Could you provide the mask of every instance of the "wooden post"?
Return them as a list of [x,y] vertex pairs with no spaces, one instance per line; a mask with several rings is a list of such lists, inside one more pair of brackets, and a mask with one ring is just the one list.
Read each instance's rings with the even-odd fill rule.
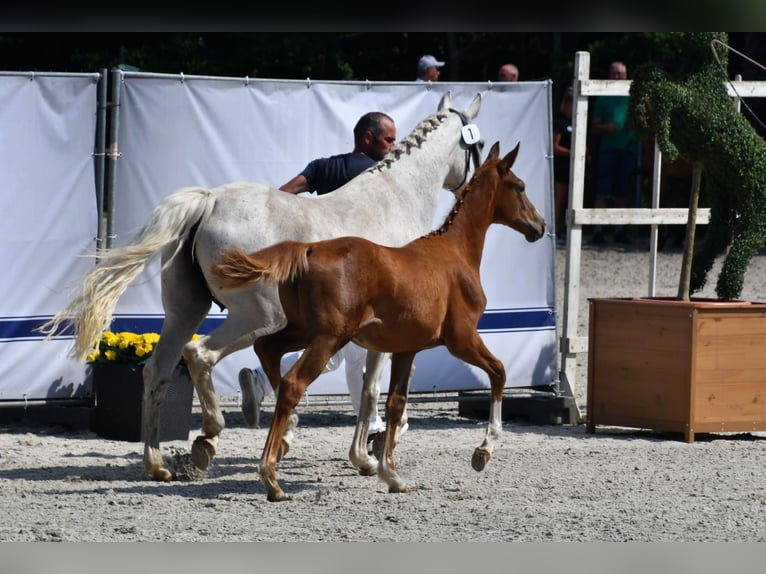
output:
[[588,113],[588,96],[582,95],[580,81],[589,77],[590,65],[590,56],[589,52],[579,51],[575,57],[575,77],[573,83],[573,117],[570,162],[569,196],[566,215],[567,223],[567,256],[565,266],[565,295],[563,309],[562,337],[560,341],[561,363],[560,379],[566,382],[574,395],[573,383],[576,379],[576,363],[577,353],[583,350],[578,342],[578,332],[579,293],[582,243],[582,226],[574,220],[574,211],[583,207]]

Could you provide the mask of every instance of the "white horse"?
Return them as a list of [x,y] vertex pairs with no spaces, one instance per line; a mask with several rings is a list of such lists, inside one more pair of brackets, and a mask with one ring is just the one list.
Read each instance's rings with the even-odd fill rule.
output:
[[[426,118],[379,163],[330,194],[317,197],[300,197],[255,183],[232,183],[212,189],[184,188],[172,194],[156,207],[150,218],[129,244],[99,253],[99,263],[86,275],[79,293],[68,306],[40,328],[50,337],[64,326],[73,326],[75,335],[71,356],[83,361],[101,332],[109,328],[116,303],[131,282],[158,253],[162,255],[162,300],[165,316],[158,345],[143,371],[145,387],[143,410],[144,465],[147,474],[157,480],[172,481],[172,473],[165,467],[159,443],[159,411],[173,372],[183,355],[202,408],[202,433],[192,444],[192,459],[196,467],[205,469],[213,458],[224,421],[210,375],[213,368],[223,357],[252,345],[256,339],[281,329],[287,323],[275,287],[258,284],[245,291],[220,291],[208,277],[210,265],[221,251],[237,247],[249,253],[283,240],[313,241],[354,234],[388,246],[400,246],[430,230],[442,187],[456,192],[463,188],[478,165],[481,142],[468,144],[462,130],[478,114],[482,100],[479,93],[464,111],[453,110],[449,91],[441,99],[437,112]],[[379,381],[388,354],[369,353],[360,409],[349,458],[362,474],[375,474],[378,462],[367,454],[366,443],[370,414],[379,394]],[[228,309],[226,320],[208,335],[191,341],[214,301]],[[289,437],[283,451],[289,449]]]

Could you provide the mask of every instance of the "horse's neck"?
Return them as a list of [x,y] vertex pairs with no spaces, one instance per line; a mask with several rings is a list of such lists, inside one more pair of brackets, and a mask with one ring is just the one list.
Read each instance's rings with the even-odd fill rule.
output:
[[389,181],[396,182],[391,186],[373,187],[372,192],[390,196],[390,187],[396,190],[400,195],[397,199],[404,202],[409,212],[417,212],[430,226],[438,204],[440,192],[450,168],[449,158],[459,141],[459,133],[453,128],[457,118],[449,118],[425,135],[420,145],[414,144],[387,165],[375,169],[372,173]]

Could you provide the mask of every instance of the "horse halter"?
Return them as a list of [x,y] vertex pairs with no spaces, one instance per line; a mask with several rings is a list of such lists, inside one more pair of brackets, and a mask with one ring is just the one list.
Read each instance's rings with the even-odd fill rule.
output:
[[477,125],[470,122],[463,112],[453,108],[448,109],[458,115],[463,125],[461,132],[461,141],[460,145],[465,148],[466,161],[463,179],[461,183],[455,190],[461,189],[467,182],[471,158],[473,158],[475,169],[479,167],[481,163],[480,152],[478,145],[481,141],[480,131]]

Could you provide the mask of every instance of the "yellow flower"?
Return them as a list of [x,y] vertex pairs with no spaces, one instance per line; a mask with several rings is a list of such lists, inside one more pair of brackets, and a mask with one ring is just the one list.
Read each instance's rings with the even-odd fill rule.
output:
[[158,344],[159,338],[159,334],[154,332],[150,332],[148,333],[144,333],[142,337],[144,342],[150,345],[156,345],[157,342]]
[[[159,333],[151,332],[140,334],[129,332],[119,332],[105,331],[99,340],[95,342],[94,347],[87,357],[87,362],[93,364],[115,362],[142,365],[147,361],[152,354],[160,338]],[[199,339],[200,335],[194,334],[193,340]]]

